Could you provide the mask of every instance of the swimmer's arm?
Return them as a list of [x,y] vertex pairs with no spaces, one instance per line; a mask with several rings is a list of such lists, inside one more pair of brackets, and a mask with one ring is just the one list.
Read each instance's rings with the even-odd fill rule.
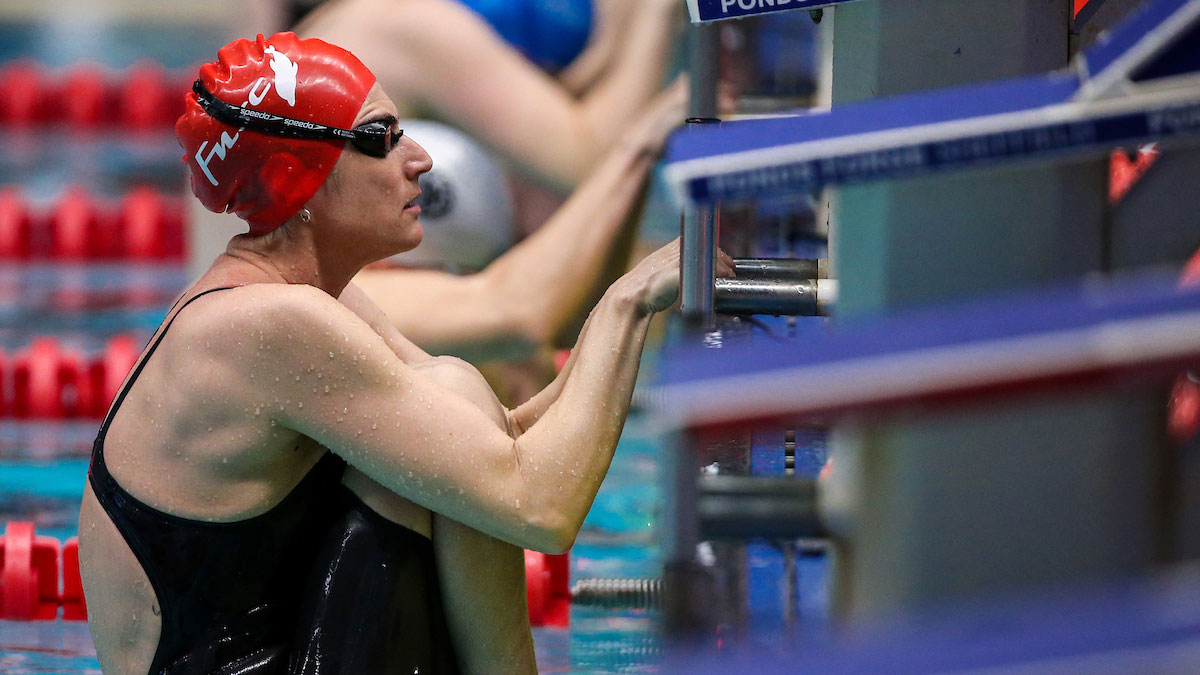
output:
[[[580,352],[578,345],[583,343],[592,325],[592,317],[589,316],[580,333],[580,337],[576,348],[572,350],[567,360],[552,382],[541,391],[508,413],[508,424],[514,435],[520,436],[526,430],[533,426],[558,398],[571,375]],[[728,277],[733,275],[734,260],[722,250],[718,249],[717,254],[718,276]]]
[[[539,392],[515,408],[507,412],[508,426],[512,433],[518,437],[534,425],[558,398],[573,371],[579,350],[572,349],[567,360],[551,382]],[[589,330],[591,323],[591,314],[580,331],[579,342],[583,342]]]
[[592,327],[579,345],[571,377],[541,419],[515,441],[474,405],[405,365],[367,324],[319,290],[303,287],[246,291],[246,305],[257,311],[229,316],[238,323],[235,335],[263,334],[263,348],[250,350],[214,344],[209,357],[247,375],[248,398],[236,405],[251,409],[260,404],[272,423],[296,431],[325,445],[382,485],[420,505],[515,546],[549,552],[564,552],[574,540],[610,463],[622,427],[651,315],[671,303],[678,290],[678,242],[649,257],[615,283],[592,312]]
[[430,355],[407,338],[397,329],[384,311],[359,287],[354,283],[349,283],[338,298],[339,302],[352,311],[379,335],[383,338],[391,350],[405,362],[429,360]]
[[[454,2],[416,2],[378,24],[375,42],[390,45],[390,53],[381,52],[370,64],[387,90],[398,92],[413,104],[469,132],[513,161],[521,170],[544,184],[566,189],[579,183],[613,145],[620,143],[628,126],[663,84],[669,52],[676,33],[683,25],[680,15],[681,2],[657,0],[639,11],[640,16],[625,36],[624,48],[600,81],[579,100],[508,45],[479,16]],[[389,64],[420,62],[421,68],[400,68]]]
[[676,85],[659,97],[630,131],[630,143],[613,149],[602,163],[543,227],[478,273],[462,277],[434,271],[402,270],[368,270],[359,274],[355,283],[383,310],[400,332],[430,352],[452,354],[474,362],[497,358],[526,358],[539,348],[548,345],[582,315],[599,293],[597,285],[607,283],[604,272],[614,261],[623,234],[633,233],[628,224],[640,213],[636,207],[654,159],[668,130],[676,126],[686,100],[686,88]]

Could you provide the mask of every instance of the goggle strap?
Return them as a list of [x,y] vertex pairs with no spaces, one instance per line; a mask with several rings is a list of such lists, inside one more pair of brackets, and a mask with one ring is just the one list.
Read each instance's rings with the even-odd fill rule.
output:
[[354,131],[286,117],[266,112],[233,105],[219,99],[206,90],[198,78],[193,84],[193,90],[202,108],[215,119],[223,123],[241,128],[311,140],[330,139],[355,140],[359,135]]

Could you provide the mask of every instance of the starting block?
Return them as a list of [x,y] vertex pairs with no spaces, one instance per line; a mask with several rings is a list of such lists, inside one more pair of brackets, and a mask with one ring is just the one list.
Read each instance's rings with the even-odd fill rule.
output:
[[1109,152],[1114,146],[1200,135],[1200,66],[1192,56],[1200,18],[1200,0],[1159,0],[1146,4],[1105,39],[1077,57],[1069,69],[1048,74],[840,106],[828,112],[729,122],[674,133],[666,146],[664,175],[682,199],[698,204],[783,196],[831,185],[910,177],[932,173]]
[[[788,342],[725,346],[719,350],[690,345],[667,352],[659,365],[660,383],[654,395],[669,419],[681,427],[752,426],[763,423],[793,425],[859,413],[959,404],[984,397],[1064,387],[1098,386],[1120,380],[1163,380],[1200,363],[1200,287],[1178,288],[1173,280],[1150,279],[1108,284],[1082,284],[897,314],[893,316],[834,325],[826,333],[806,337],[803,350]],[[730,391],[741,392],[736,398],[724,394]]]

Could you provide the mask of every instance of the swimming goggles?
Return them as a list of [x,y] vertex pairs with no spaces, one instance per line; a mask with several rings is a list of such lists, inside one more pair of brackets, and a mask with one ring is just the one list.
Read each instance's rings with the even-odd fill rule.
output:
[[261,132],[303,139],[323,139],[347,141],[362,153],[372,157],[383,158],[396,145],[403,134],[403,130],[394,129],[394,124],[379,120],[365,123],[352,129],[344,129],[296,119],[233,105],[222,101],[206,90],[198,78],[193,84],[192,89],[205,112],[222,123]]

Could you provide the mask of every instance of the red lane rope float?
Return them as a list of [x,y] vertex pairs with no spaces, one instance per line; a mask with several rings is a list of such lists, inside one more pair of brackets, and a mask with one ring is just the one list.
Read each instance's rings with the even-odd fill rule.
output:
[[51,72],[36,62],[22,59],[0,68],[0,123],[10,127],[25,128],[45,124],[66,124],[77,130],[89,130],[116,125],[130,130],[167,129],[183,113],[185,98],[190,89],[194,68],[181,70],[178,74],[170,73],[157,63],[141,62],[122,72],[114,71],[95,63],[79,63],[64,71]]
[[63,619],[73,621],[87,621],[86,603],[82,586],[79,566],[78,537],[70,537],[62,547],[62,592],[60,596],[60,601],[63,608]]
[[84,389],[87,393],[80,409],[95,419],[103,418],[125,378],[134,366],[140,350],[132,336],[118,336],[108,342],[105,349],[91,364],[88,372],[89,386]]
[[17,190],[10,188],[0,191],[0,260],[26,259],[30,257],[30,220],[28,203]]
[[49,208],[33,210],[20,193],[12,189],[0,191],[0,260],[54,259],[72,261],[112,260],[181,261],[184,256],[185,207],[182,198],[164,195],[152,188],[144,186],[133,189],[114,204],[98,199],[77,185],[65,190]]
[[57,617],[59,601],[59,560],[60,546],[58,540],[52,537],[36,536],[33,523],[17,521],[8,523],[0,543],[0,619],[19,620],[51,620]]
[[0,123],[12,126],[25,126],[46,121],[48,111],[46,89],[47,84],[44,70],[34,62],[20,61],[8,65],[0,71]]
[[0,394],[0,415],[24,419],[47,419],[102,418],[125,377],[132,368],[141,349],[132,336],[118,336],[109,340],[101,352],[88,358],[73,350],[63,348],[54,337],[37,337],[26,349],[19,351],[7,360],[0,354],[0,392],[7,390],[3,385],[6,376],[11,378],[11,397]]
[[566,627],[569,622],[569,611],[571,596],[569,585],[569,561],[568,554],[552,555],[526,550],[525,555],[527,600],[531,624],[535,626],[547,626]]
[[[12,521],[7,524],[0,540],[0,619],[15,620],[54,620],[58,615],[58,607],[63,607],[63,620],[78,621],[87,620],[87,609],[79,571],[78,538],[74,536],[61,545],[56,538],[36,535],[34,525],[25,521]],[[568,586],[569,564],[568,554],[548,555],[532,551],[525,551],[530,620],[534,626],[568,626],[570,592]],[[61,593],[59,574],[61,568]]]
[[80,389],[83,384],[81,358],[76,352],[62,349],[56,339],[48,337],[39,337],[25,350],[16,354],[13,365],[13,416],[23,419],[61,419],[77,417],[81,414],[79,407]]

